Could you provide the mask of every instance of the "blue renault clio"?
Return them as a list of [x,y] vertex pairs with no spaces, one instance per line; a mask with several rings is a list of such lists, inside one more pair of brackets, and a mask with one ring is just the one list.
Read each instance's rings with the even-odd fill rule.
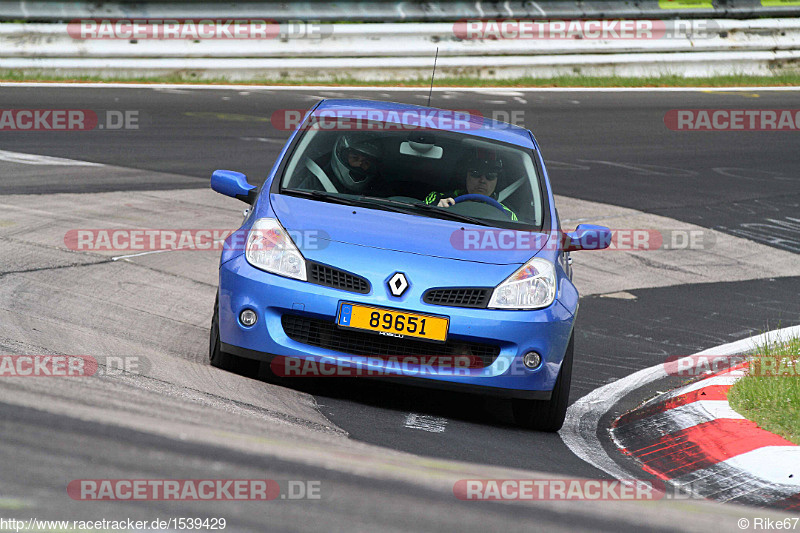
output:
[[545,165],[531,131],[471,114],[412,105],[360,100],[322,100],[299,120],[262,187],[253,186],[241,172],[215,170],[210,182],[213,190],[251,204],[241,228],[226,240],[219,267],[219,288],[210,331],[210,363],[233,372],[265,363],[280,375],[293,375],[288,370],[335,375],[371,375],[415,385],[453,389],[511,398],[515,421],[524,427],[556,432],[563,423],[569,397],[578,293],[571,280],[570,251],[608,247],[611,231],[601,226],[581,225],[572,233],[562,233]]

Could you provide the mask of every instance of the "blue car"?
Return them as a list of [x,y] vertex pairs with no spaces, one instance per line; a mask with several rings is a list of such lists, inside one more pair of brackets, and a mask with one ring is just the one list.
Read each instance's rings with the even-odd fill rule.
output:
[[236,373],[266,364],[278,375],[348,375],[373,376],[420,386],[452,389],[510,398],[516,423],[542,431],[558,431],[564,420],[570,388],[575,322],[580,297],[571,280],[570,251],[608,247],[611,231],[601,226],[581,225],[572,233],[562,233],[544,161],[531,131],[471,114],[404,104],[358,100],[323,100],[308,111],[298,123],[262,186],[253,186],[242,173],[217,169],[210,180],[213,190],[251,204],[240,229],[227,239],[220,260],[218,293],[210,331],[210,364]]

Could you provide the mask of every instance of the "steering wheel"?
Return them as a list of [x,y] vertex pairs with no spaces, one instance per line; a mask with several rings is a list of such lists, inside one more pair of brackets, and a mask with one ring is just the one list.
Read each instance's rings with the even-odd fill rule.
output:
[[496,208],[504,213],[509,218],[511,217],[510,212],[499,202],[489,196],[478,194],[465,194],[454,198],[454,203],[456,204],[467,201],[472,201],[481,202]]

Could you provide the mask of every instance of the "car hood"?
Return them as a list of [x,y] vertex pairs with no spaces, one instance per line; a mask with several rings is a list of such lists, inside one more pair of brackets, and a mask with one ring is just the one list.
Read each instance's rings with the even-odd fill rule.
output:
[[[488,264],[522,264],[535,255],[544,245],[546,241],[543,234],[478,226],[466,223],[368,208],[343,205],[278,194],[270,194],[270,202],[275,215],[292,236],[301,249],[318,239],[399,252]],[[302,244],[298,239],[306,239]]]

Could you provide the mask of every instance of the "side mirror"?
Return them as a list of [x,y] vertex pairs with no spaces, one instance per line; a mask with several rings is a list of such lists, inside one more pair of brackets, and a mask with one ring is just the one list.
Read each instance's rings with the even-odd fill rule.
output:
[[611,242],[612,236],[611,230],[607,227],[589,224],[582,224],[577,227],[575,231],[565,234],[566,238],[564,244],[563,250],[566,252],[581,250],[595,250],[608,248]]
[[211,188],[217,192],[240,200],[252,205],[255,201],[258,193],[258,188],[248,183],[247,178],[244,173],[228,170],[217,170],[213,172],[211,179]]

